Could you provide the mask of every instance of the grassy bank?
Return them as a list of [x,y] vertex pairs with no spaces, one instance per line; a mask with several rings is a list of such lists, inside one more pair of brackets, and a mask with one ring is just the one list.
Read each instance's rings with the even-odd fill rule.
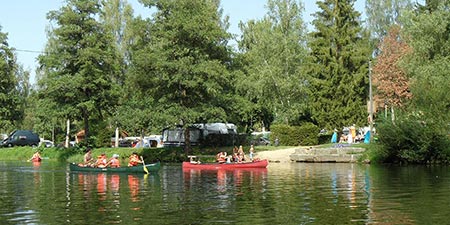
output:
[[[143,156],[145,161],[149,163],[158,161],[163,162],[181,162],[187,160],[187,156],[182,147],[174,147],[170,148],[99,148],[93,149],[92,154],[94,158],[103,153],[110,157],[114,154],[118,154],[122,165],[124,165],[128,162],[128,158],[133,152],[137,152],[138,154]],[[12,148],[0,148],[0,160],[16,160],[25,161],[31,158],[35,151],[39,150],[42,157],[46,160],[65,162],[82,162],[85,148],[47,148],[17,147]],[[192,155],[204,156],[201,161],[214,161],[214,156],[221,151],[225,151],[231,155],[233,147],[227,146],[229,147],[209,147],[207,148],[195,147],[187,154]],[[291,148],[294,146],[255,146],[255,152],[264,151],[280,150],[282,149]],[[245,152],[248,154],[249,146],[243,146]],[[367,149],[370,145],[364,145],[356,147],[364,147]],[[325,147],[332,147],[329,145],[322,145]],[[375,156],[369,156],[370,159]]]
[[[11,160],[11,161],[16,160],[25,161],[31,158],[35,151],[39,150],[42,157],[46,160],[51,160],[65,162],[82,162],[85,148],[47,148],[39,147],[41,148],[23,147],[14,147],[12,148],[0,148],[0,160],[6,161]],[[109,158],[114,154],[119,154],[121,163],[125,164],[128,160],[128,158],[133,152],[137,152],[138,154],[143,156],[146,162],[154,162],[158,161],[163,162],[181,162],[187,160],[187,156],[185,153],[183,148],[179,147],[174,147],[170,148],[95,148],[92,152],[93,158],[104,152]],[[193,149],[187,154],[192,155],[198,155],[213,156],[219,152],[220,151],[225,151],[232,154],[232,147],[208,148],[193,147]],[[272,146],[257,146],[256,151],[275,150],[276,148]],[[245,151],[248,151],[249,147],[244,146]]]

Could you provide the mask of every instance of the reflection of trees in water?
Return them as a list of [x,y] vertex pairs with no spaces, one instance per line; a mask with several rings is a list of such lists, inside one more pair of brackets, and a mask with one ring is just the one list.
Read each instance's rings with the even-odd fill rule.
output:
[[[248,168],[246,169],[216,170],[184,169],[183,168],[184,192],[193,194],[196,196],[185,196],[187,202],[191,198],[197,198],[198,193],[205,193],[205,196],[200,198],[207,202],[210,202],[211,207],[215,208],[224,209],[232,207],[237,198],[241,197],[258,199],[265,190],[267,175],[267,168]],[[202,202],[208,205],[208,203]]]

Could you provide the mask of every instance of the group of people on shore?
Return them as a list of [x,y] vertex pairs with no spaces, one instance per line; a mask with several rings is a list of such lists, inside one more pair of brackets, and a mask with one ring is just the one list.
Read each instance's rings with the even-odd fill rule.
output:
[[242,145],[240,145],[238,149],[236,146],[233,148],[233,152],[232,155],[227,155],[227,152],[219,152],[216,156],[216,162],[221,163],[230,163],[234,162],[236,163],[249,162],[253,161],[254,150],[254,146],[252,145],[250,146],[249,153],[249,158],[247,158],[243,149]]
[[[107,168],[105,167],[113,168],[117,168],[121,167],[120,163],[119,156],[118,154],[113,154],[113,156],[109,159],[107,159],[107,157],[105,153],[100,154],[97,158],[98,159],[94,159],[92,155],[92,149],[88,148],[84,156],[83,163],[80,163],[79,166],[87,167],[102,168]],[[129,159],[128,166],[136,166],[143,163],[139,156],[136,152],[134,152],[130,155]]]

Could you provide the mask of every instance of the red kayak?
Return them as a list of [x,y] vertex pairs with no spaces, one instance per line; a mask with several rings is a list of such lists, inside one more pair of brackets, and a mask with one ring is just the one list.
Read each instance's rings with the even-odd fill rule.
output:
[[182,167],[184,169],[204,169],[209,170],[228,169],[232,169],[253,168],[266,168],[268,165],[268,160],[263,160],[255,161],[251,162],[233,163],[199,163],[183,162]]

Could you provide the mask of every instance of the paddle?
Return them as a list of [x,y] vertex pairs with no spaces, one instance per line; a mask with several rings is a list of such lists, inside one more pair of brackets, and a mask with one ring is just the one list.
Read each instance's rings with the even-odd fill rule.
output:
[[146,174],[149,174],[149,172],[146,166],[142,156],[140,157],[143,164],[143,168]]

